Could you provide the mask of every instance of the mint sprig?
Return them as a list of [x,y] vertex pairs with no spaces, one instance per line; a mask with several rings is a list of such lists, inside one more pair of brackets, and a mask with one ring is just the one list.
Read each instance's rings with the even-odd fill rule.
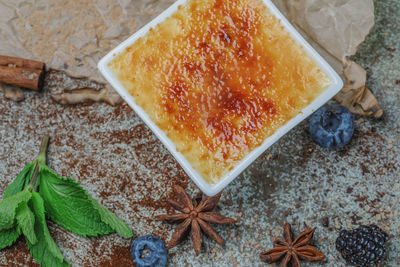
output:
[[0,231],[0,250],[7,247],[12,245],[17,239],[20,235],[21,233],[19,229],[15,226],[13,228]]
[[[31,191],[32,187],[28,186],[24,191],[18,193],[13,196],[0,202],[0,249],[2,249],[13,244],[20,235],[21,233],[21,229],[27,230],[30,226],[28,226],[28,222],[26,220],[22,220],[21,213],[22,212],[19,208],[19,206],[27,205],[28,201],[30,200],[32,195]],[[34,241],[35,239],[32,234],[28,236]],[[18,216],[19,220],[16,220]]]
[[131,229],[124,223],[115,215],[103,206],[99,204],[96,200],[92,199],[92,203],[94,208],[98,211],[102,221],[112,228],[112,229],[123,237],[128,238],[132,237],[133,234]]
[[71,179],[57,176],[55,172],[46,166],[42,166],[40,171],[41,175],[41,182],[39,192],[45,202],[45,208],[50,219],[64,228],[68,230],[83,236],[96,236],[100,234],[108,234],[116,231],[104,222],[103,222],[98,211],[93,206],[92,199],[84,189],[78,183]]
[[27,188],[27,189],[12,196],[0,202],[0,230],[6,230],[12,228],[15,224],[16,211],[19,205],[24,203],[26,204],[29,200],[31,197],[31,192],[28,190],[32,188]]
[[33,163],[28,163],[11,184],[9,184],[4,193],[3,198],[5,199],[22,191],[28,184],[33,174],[35,166],[35,162],[31,162]]
[[18,227],[22,232],[27,240],[32,243],[35,244],[37,241],[37,239],[34,228],[35,224],[35,215],[28,206],[28,202],[23,202],[18,206],[16,216],[16,221],[18,225]]
[[64,228],[82,236],[95,236],[117,232],[125,238],[131,238],[133,234],[132,229],[119,219],[111,212],[96,201],[73,179],[59,176],[50,168],[46,164],[46,153],[49,139],[47,135],[43,140],[39,155],[32,163],[28,163],[16,178],[6,189],[0,204],[0,250],[13,244],[22,233],[25,237],[30,252],[36,261],[43,266],[70,266],[51,237],[46,224],[46,216]]
[[32,196],[31,207],[35,212],[35,232],[37,236],[38,241],[36,243],[32,243],[28,240],[26,240],[29,251],[36,261],[44,267],[66,267],[71,265],[67,262],[64,258],[61,252],[56,244],[52,238],[47,227],[45,216],[45,212],[44,203],[39,193],[33,192]]

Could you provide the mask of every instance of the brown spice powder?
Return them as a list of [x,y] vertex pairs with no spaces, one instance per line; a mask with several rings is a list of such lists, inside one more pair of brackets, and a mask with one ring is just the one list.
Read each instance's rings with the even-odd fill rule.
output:
[[111,255],[111,259],[102,261],[99,265],[99,266],[104,267],[130,267],[135,266],[135,265],[130,255],[130,248],[128,247],[115,246],[112,248]]
[[[40,140],[42,131],[37,134],[38,124],[43,131],[52,135],[48,154],[49,164],[58,174],[76,179],[97,200],[128,223],[139,236],[149,234],[156,235],[163,239],[167,238],[169,227],[154,220],[153,216],[159,212],[171,212],[170,207],[164,200],[170,196],[172,184],[179,184],[186,189],[189,179],[183,170],[152,133],[135,115],[127,105],[115,107],[104,107],[93,104],[86,104],[75,106],[61,106],[50,101],[45,103],[46,108],[38,106],[39,114],[31,113],[24,115],[29,122],[20,124],[20,130],[32,137],[32,140]],[[48,221],[50,233],[66,258],[75,259],[70,266],[114,266],[119,267],[134,266],[130,254],[130,245],[132,240],[127,240],[115,235],[96,238],[82,238]],[[30,254],[26,246],[25,241],[22,237],[17,243],[3,251],[7,257],[1,261],[8,266],[28,266],[39,267]],[[28,148],[33,152],[27,155],[19,154],[7,167],[14,169],[13,175],[18,173],[26,162],[32,160],[36,154],[33,144]],[[10,116],[8,108],[0,106],[0,111],[5,117]],[[41,96],[33,95],[29,101],[40,103]],[[15,176],[8,178],[0,188],[0,193]],[[23,142],[26,140],[19,139],[15,142]],[[104,110],[100,113],[99,108]]]

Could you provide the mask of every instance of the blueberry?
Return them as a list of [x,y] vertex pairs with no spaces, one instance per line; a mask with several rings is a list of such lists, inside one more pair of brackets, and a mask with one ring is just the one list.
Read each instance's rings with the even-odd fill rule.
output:
[[131,255],[136,267],[162,267],[166,266],[167,260],[167,251],[165,246],[162,240],[155,236],[149,235],[143,236],[138,238],[133,241],[131,249]]
[[315,112],[311,117],[309,125],[309,130],[312,138],[316,143],[322,147],[329,148],[340,148],[346,145],[351,139],[354,132],[354,124],[352,115],[347,108],[337,105],[332,106],[330,105],[326,105]]

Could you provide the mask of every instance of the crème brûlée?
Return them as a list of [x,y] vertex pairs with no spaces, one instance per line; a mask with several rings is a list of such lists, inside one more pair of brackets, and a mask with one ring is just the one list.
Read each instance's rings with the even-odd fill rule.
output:
[[254,149],[259,146],[278,129],[299,113],[330,86],[331,81],[315,62],[283,27],[278,19],[272,14],[262,0],[189,0],[172,15],[152,29],[109,63],[109,68],[142,108],[175,145],[177,149],[206,181],[212,184],[217,182]]

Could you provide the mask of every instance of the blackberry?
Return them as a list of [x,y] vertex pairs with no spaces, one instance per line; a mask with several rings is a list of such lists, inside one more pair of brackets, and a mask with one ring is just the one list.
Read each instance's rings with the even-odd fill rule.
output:
[[351,231],[343,230],[340,233],[336,241],[336,249],[339,251],[346,262],[352,265],[362,267],[373,266],[382,263],[386,256],[386,252],[385,243],[389,240],[389,236],[376,225],[364,226],[364,225]]

